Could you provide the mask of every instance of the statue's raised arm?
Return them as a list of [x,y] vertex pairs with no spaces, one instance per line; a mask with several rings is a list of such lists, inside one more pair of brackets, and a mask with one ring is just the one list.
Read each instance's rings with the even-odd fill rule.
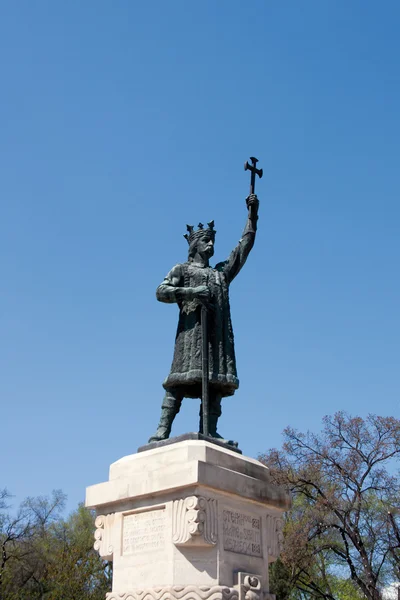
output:
[[246,200],[248,211],[248,218],[240,240],[238,244],[231,253],[227,260],[216,265],[217,270],[224,273],[228,284],[235,278],[245,263],[250,252],[253,247],[255,240],[257,227],[259,202],[257,197],[255,194],[251,194]]

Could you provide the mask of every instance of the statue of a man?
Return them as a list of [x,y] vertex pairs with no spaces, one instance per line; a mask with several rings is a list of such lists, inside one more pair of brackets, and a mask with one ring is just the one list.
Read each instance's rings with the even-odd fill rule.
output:
[[[174,418],[180,409],[183,398],[202,398],[202,358],[201,307],[204,302],[208,308],[209,382],[209,434],[214,437],[221,438],[217,431],[217,422],[221,412],[221,398],[233,395],[239,384],[237,374],[234,347],[234,338],[230,314],[229,293],[229,285],[242,268],[254,244],[257,226],[259,203],[256,194],[251,194],[246,200],[248,211],[247,222],[241,239],[226,261],[218,263],[215,268],[209,267],[209,261],[214,253],[215,230],[213,221],[205,228],[200,223],[197,231],[188,225],[189,233],[185,236],[189,244],[188,261],[173,267],[156,291],[157,299],[162,302],[178,304],[180,312],[175,344],[174,356],[170,373],[163,384],[166,392],[162,405],[161,417],[157,430],[148,442],[160,441],[168,438]],[[202,434],[202,418],[199,429]],[[200,418],[202,414],[200,406]]]

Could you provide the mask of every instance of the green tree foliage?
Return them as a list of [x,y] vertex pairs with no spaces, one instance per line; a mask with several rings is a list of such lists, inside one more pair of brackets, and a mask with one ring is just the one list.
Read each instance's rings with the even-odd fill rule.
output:
[[367,419],[351,418],[343,412],[324,418],[324,429],[321,434],[301,433],[288,427],[284,433],[285,440],[282,450],[270,450],[261,460],[271,468],[272,479],[277,483],[288,486],[293,495],[293,507],[287,516],[285,527],[285,549],[282,555],[282,563],[286,569],[288,581],[298,592],[286,597],[323,598],[327,600],[357,599],[380,600],[383,587],[398,578],[400,541],[398,515],[400,507],[400,480],[395,474],[396,461],[400,458],[400,420],[370,415]]
[[276,595],[276,600],[289,600],[294,598],[295,589],[289,569],[283,561],[279,557],[278,560],[270,564],[269,575],[270,591]]
[[93,547],[94,518],[91,512],[81,506],[66,519],[61,518],[65,503],[65,495],[60,491],[55,491],[50,498],[28,498],[20,507],[15,515],[9,512],[9,494],[4,490],[0,495],[0,538],[2,554],[0,565],[0,600],[79,600],[84,598],[90,600],[104,600],[105,595],[111,586],[111,575],[110,566],[99,558]]
[[276,600],[308,600],[312,599],[321,600],[364,600],[365,596],[361,593],[355,584],[350,579],[327,573],[326,557],[321,558],[326,564],[318,564],[318,556],[315,562],[309,573],[299,574],[298,570],[291,571],[281,559],[270,565],[270,589],[272,593],[276,595]]

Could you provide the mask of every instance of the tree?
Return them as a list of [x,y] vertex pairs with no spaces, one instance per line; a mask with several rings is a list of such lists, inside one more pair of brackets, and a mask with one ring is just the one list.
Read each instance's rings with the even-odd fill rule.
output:
[[398,585],[397,592],[398,600],[400,600],[400,531],[400,524],[398,520],[398,515],[394,515],[390,510],[388,513],[388,526],[387,531],[389,543],[389,548],[390,558],[393,565],[394,578]]
[[62,600],[82,598],[89,600],[103,600],[106,592],[110,591],[112,578],[111,565],[100,559],[98,554],[93,547],[94,518],[92,513],[81,504],[76,511],[65,521],[59,522],[53,532],[56,550],[53,554],[49,566],[48,579],[51,583],[51,590],[48,596],[48,600]]
[[103,600],[111,584],[111,572],[108,564],[101,560],[93,548],[94,515],[81,505],[67,520],[61,518],[65,503],[65,495],[60,491],[55,491],[50,498],[43,497],[29,498],[22,503],[15,516],[9,513],[8,501],[10,496],[5,489],[0,494],[0,540],[2,551],[2,559],[0,563],[0,600],[76,600],[84,597],[90,600]]
[[394,577],[394,566],[399,555],[395,540],[395,528],[388,518],[388,511],[399,510],[400,496],[400,480],[393,472],[394,463],[400,457],[400,421],[392,417],[368,416],[365,420],[359,417],[352,418],[344,413],[340,412],[324,418],[324,428],[321,434],[301,433],[291,428],[284,430],[284,445],[281,451],[273,449],[261,458],[271,469],[271,476],[274,482],[288,486],[293,495],[293,508],[286,522],[286,543],[282,559],[297,589],[311,596],[333,600],[344,597],[333,590],[334,577],[349,579],[367,600],[380,600],[382,587]]

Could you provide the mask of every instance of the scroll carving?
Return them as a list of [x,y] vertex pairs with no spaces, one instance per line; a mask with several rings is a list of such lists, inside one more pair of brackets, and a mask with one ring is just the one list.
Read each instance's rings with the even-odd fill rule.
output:
[[114,549],[110,539],[111,535],[113,521],[115,514],[108,515],[98,515],[95,521],[96,530],[94,534],[95,541],[94,548],[99,554],[103,559],[110,561],[112,560]]
[[279,556],[283,549],[283,525],[284,523],[282,518],[276,516],[268,515],[267,518],[268,554],[274,561]]
[[263,583],[262,578],[258,575],[248,573],[240,572],[238,574],[238,580],[239,600],[264,600]]
[[186,498],[174,501],[173,506],[173,514],[172,539],[174,544],[178,546],[182,545],[201,546],[214,546],[217,541],[217,501],[200,496],[190,496]]

